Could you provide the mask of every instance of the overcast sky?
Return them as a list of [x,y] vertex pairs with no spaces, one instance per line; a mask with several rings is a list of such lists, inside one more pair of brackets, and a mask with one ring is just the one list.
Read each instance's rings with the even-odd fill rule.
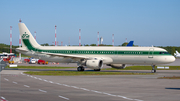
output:
[[13,45],[18,45],[19,41],[19,31],[18,26],[19,20],[21,17],[23,24],[24,22],[33,35],[35,30],[37,33],[37,42],[40,44],[46,43],[51,44],[55,41],[55,25],[57,25],[57,40],[60,44],[62,40],[64,45],[68,45],[68,41],[70,40],[70,45],[79,45],[79,29],[81,29],[81,44],[97,44],[97,33],[99,30],[99,36],[102,36],[104,40],[102,44],[112,44],[112,33],[115,36],[114,41],[115,45],[121,45],[127,37],[127,41],[133,40],[135,45],[144,46],[180,46],[180,0],[0,0],[0,43],[10,44],[10,25],[12,28]]

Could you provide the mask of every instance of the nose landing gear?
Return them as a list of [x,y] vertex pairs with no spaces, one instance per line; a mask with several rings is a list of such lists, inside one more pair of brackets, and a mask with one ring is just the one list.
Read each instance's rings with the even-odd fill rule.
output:
[[152,70],[151,71],[152,73],[156,73],[155,65],[152,65]]

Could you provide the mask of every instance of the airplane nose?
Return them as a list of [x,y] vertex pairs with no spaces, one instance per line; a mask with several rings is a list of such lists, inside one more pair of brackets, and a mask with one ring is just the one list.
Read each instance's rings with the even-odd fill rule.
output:
[[164,58],[166,60],[163,62],[168,63],[173,63],[175,61],[175,57],[173,56],[168,56]]
[[172,57],[169,57],[168,61],[172,63],[173,62],[175,61],[175,57],[174,56],[170,56]]
[[173,55],[172,57],[172,61],[173,63],[176,59]]

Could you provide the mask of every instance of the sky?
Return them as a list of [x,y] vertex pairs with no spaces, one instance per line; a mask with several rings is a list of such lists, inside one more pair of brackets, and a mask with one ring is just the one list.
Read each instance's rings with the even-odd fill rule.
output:
[[112,34],[114,34],[114,45],[121,45],[126,41],[126,37],[128,42],[133,40],[135,45],[144,46],[180,46],[180,0],[0,0],[0,43],[10,44],[10,26],[12,26],[12,45],[19,45],[19,31],[18,24],[20,18],[25,24],[33,35],[35,30],[37,32],[36,37],[38,43],[41,44],[47,43],[51,45],[55,40],[55,25],[57,25],[57,41],[59,42],[59,46],[63,41],[63,45],[72,45],[79,45],[79,29],[81,29],[81,44],[97,44],[97,32],[99,32],[99,36],[103,38],[103,44],[112,45]]

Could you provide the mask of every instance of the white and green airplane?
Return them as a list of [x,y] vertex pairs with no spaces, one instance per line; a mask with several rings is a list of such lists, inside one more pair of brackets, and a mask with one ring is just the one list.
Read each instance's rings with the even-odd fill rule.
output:
[[22,41],[22,47],[18,48],[16,48],[16,51],[26,55],[41,59],[52,62],[67,63],[77,63],[78,67],[77,68],[78,71],[84,71],[84,67],[90,68],[95,70],[96,71],[100,71],[103,66],[103,64],[105,64],[114,68],[122,69],[126,67],[126,64],[130,64],[151,65],[152,67],[152,72],[156,72],[155,67],[155,65],[162,64],[166,64],[171,63],[175,61],[175,58],[164,49],[155,47],[109,47],[111,46],[105,47],[98,46],[93,47],[89,46],[88,47],[84,46],[42,46],[38,44],[24,23],[19,23],[19,28],[20,34]]

